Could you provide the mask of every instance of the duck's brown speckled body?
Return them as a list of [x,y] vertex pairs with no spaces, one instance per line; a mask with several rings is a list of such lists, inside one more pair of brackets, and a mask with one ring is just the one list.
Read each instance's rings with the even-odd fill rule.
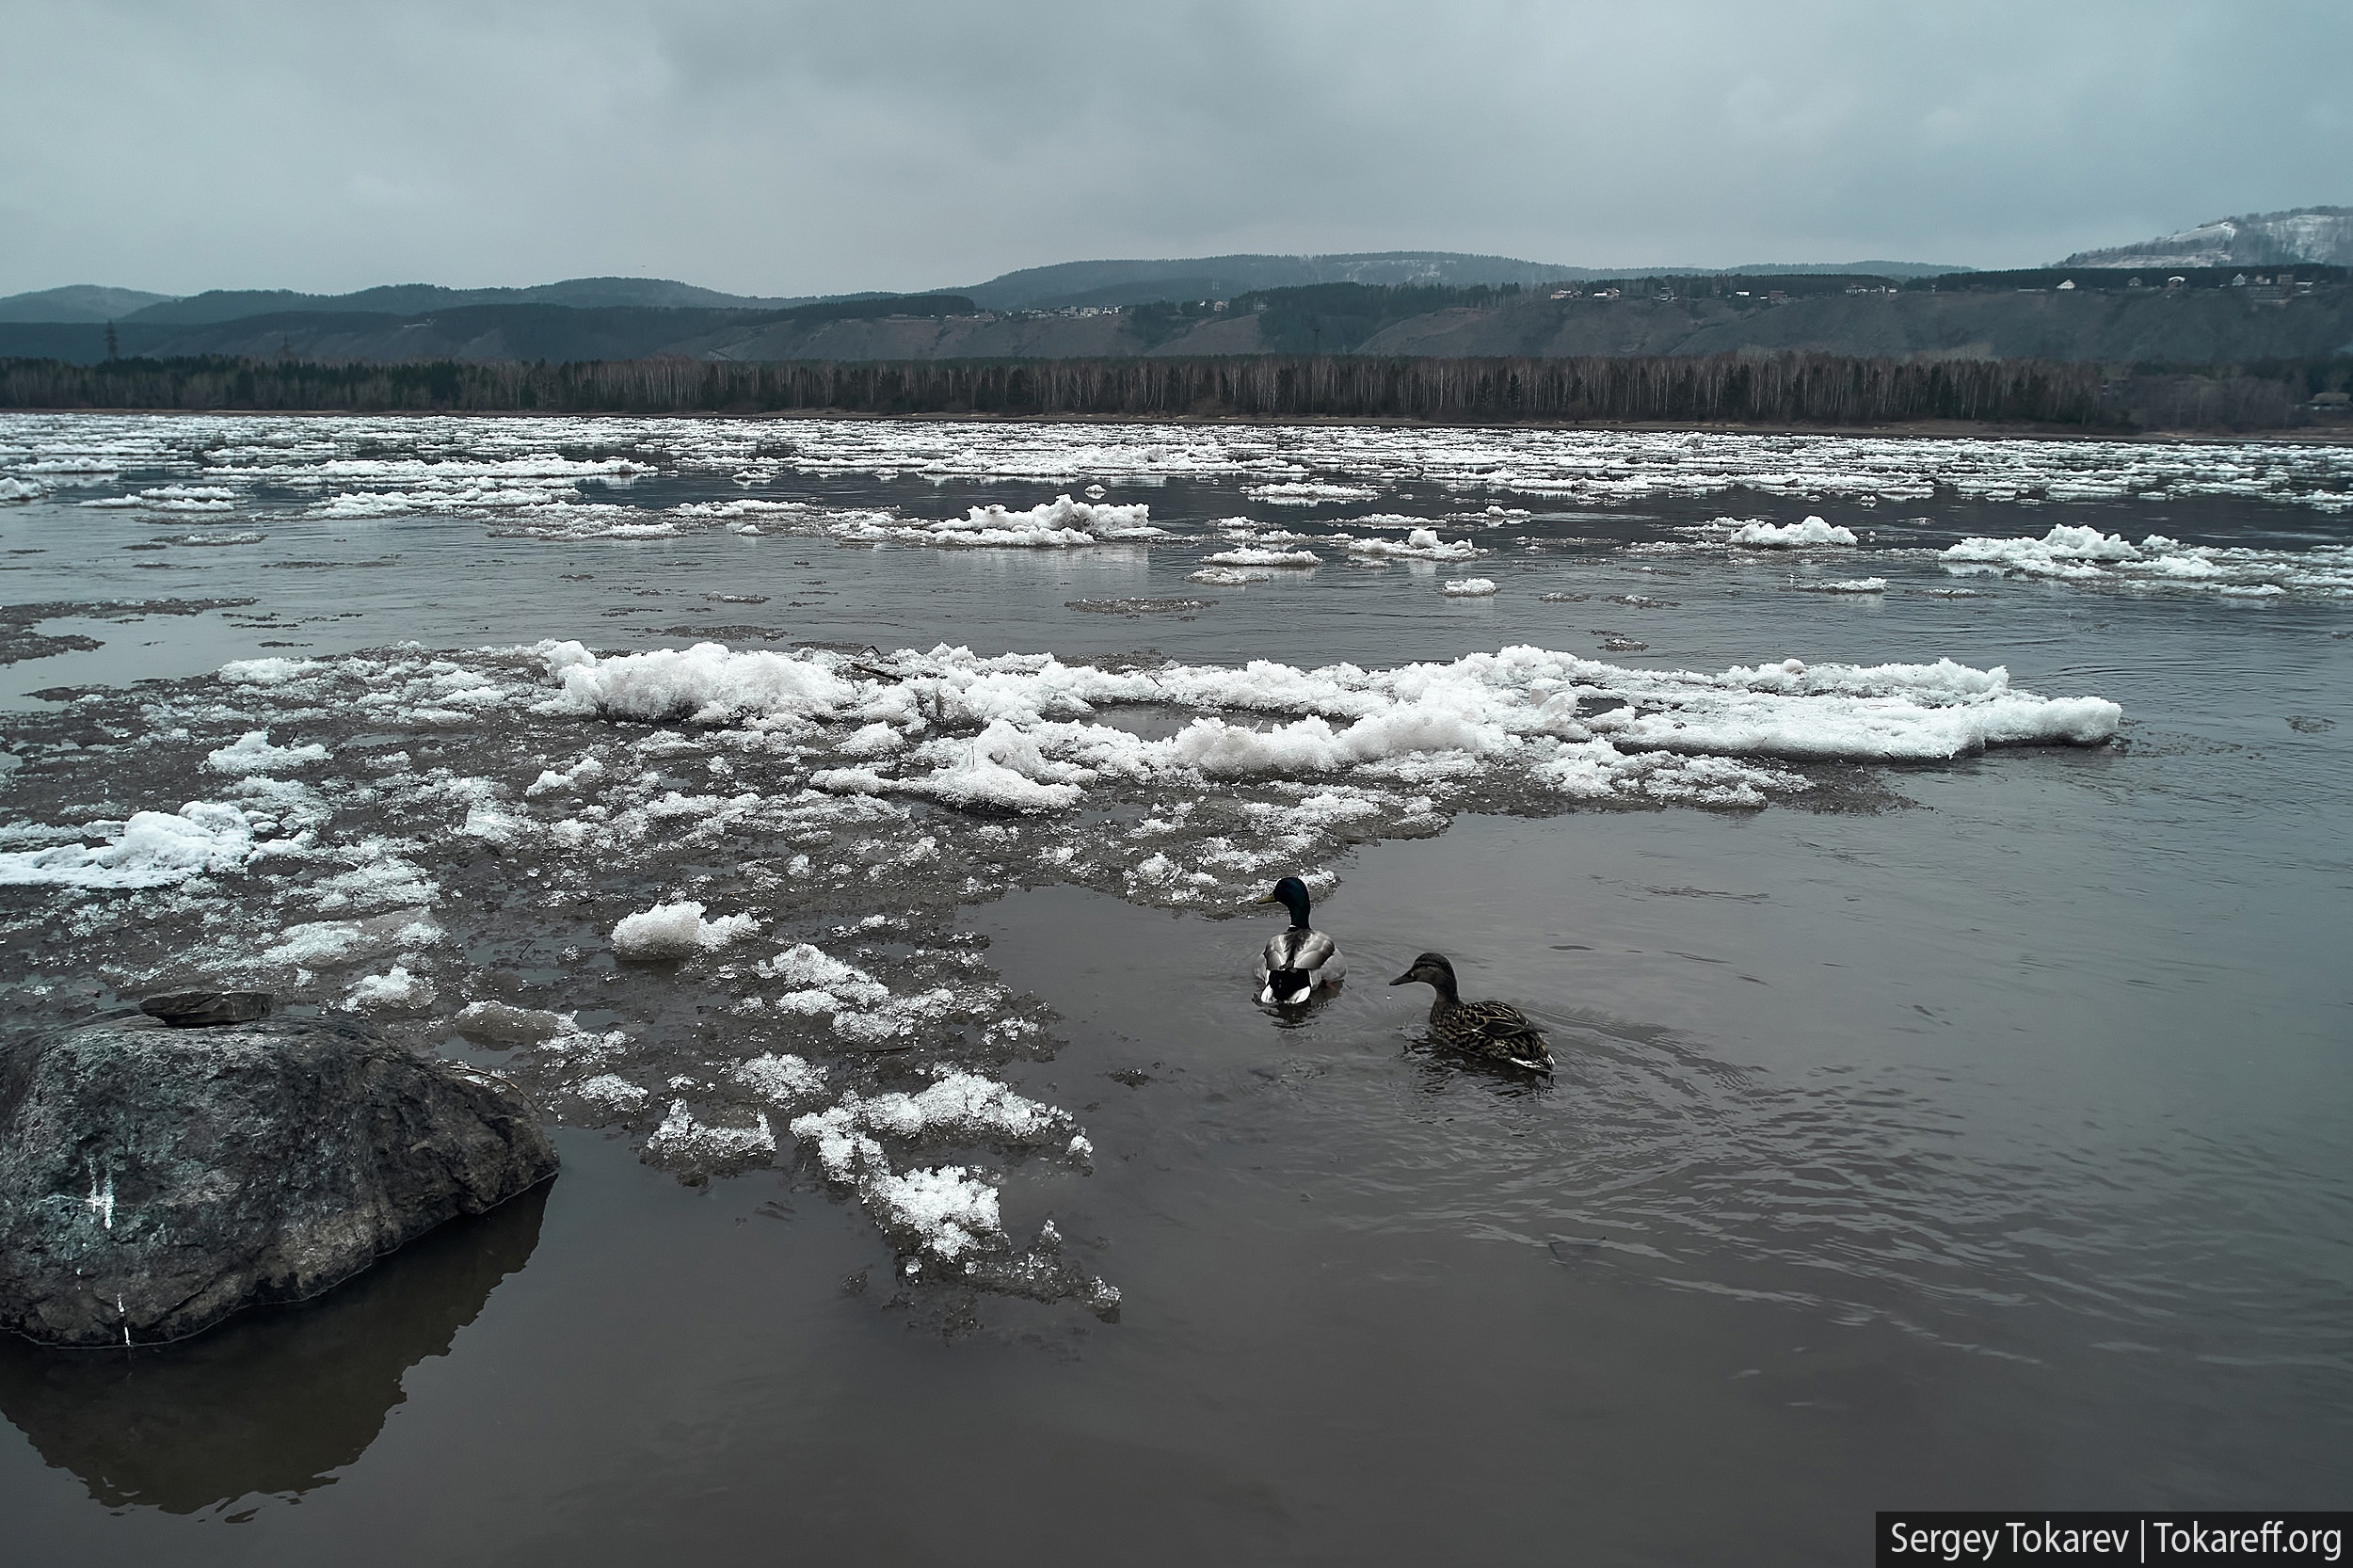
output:
[[1420,983],[1431,984],[1436,993],[1429,1018],[1432,1044],[1533,1070],[1549,1071],[1553,1063],[1545,1037],[1517,1008],[1499,1001],[1461,1001],[1451,963],[1440,953],[1425,952],[1391,984]]

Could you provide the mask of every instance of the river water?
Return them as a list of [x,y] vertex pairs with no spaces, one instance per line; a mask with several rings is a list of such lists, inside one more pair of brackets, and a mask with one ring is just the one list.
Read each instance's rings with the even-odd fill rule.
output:
[[[2345,978],[2353,625],[2353,448],[1554,432],[917,423],[12,416],[0,423],[6,760],[0,762],[0,1003],[13,1033],[188,979],[257,984],[514,1076],[546,1106],[567,1163],[549,1189],[423,1241],[312,1304],[250,1314],[195,1342],[102,1354],[0,1345],[0,1509],[25,1560],[595,1562],[851,1551],[902,1562],[1858,1562],[1878,1508],[2343,1508],[2353,1433],[2353,988]],[[1427,948],[1551,1032],[1550,1080],[1478,1070],[1419,1042],[1427,991],[1382,984]],[[1257,892],[1295,871],[1353,966],[1335,1000],[1289,1016],[1251,1002]]]

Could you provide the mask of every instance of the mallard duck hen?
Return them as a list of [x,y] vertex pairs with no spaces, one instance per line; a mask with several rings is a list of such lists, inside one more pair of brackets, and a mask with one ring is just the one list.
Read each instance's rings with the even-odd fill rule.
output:
[[1390,983],[1393,986],[1416,982],[1431,984],[1436,993],[1429,1017],[1430,1034],[1433,1044],[1537,1071],[1550,1071],[1553,1063],[1545,1036],[1518,1009],[1501,1001],[1465,1002],[1459,999],[1457,984],[1449,960],[1436,952],[1420,954],[1407,971]]
[[1291,915],[1290,926],[1267,941],[1255,971],[1259,986],[1257,1000],[1261,1004],[1289,1006],[1306,1003],[1318,991],[1338,986],[1345,972],[1346,963],[1331,936],[1312,929],[1309,921],[1310,899],[1305,884],[1295,875],[1282,878],[1270,893],[1256,901],[1259,904],[1283,904]]

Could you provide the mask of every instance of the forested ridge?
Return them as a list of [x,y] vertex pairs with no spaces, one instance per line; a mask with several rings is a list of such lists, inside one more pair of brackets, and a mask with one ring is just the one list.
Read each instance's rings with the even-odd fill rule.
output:
[[1844,425],[1945,421],[2080,428],[2265,428],[2301,423],[2313,394],[2343,379],[2345,361],[2177,369],[2009,360],[1925,360],[1790,354],[1768,356],[1439,359],[1287,355],[969,361],[705,361],[680,358],[568,362],[315,363],[217,358],[77,363],[0,359],[0,408],[294,411],[737,413],[1387,419],[1439,422],[1621,422]]

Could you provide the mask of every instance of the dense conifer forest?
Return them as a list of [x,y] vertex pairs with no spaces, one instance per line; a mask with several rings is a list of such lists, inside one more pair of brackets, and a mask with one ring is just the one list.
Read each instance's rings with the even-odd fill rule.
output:
[[1377,358],[1336,355],[991,361],[720,362],[668,359],[560,363],[473,362],[326,364],[230,359],[119,360],[88,366],[55,360],[0,360],[0,408],[473,412],[789,413],[1288,419],[1325,418],[1470,422],[1636,422],[1825,426],[1949,421],[2083,429],[2249,429],[2330,421],[2311,400],[2345,378],[2345,360],[2121,370],[2074,362],[1963,360],[1930,361],[1797,354],[1769,357],[1517,359]]

